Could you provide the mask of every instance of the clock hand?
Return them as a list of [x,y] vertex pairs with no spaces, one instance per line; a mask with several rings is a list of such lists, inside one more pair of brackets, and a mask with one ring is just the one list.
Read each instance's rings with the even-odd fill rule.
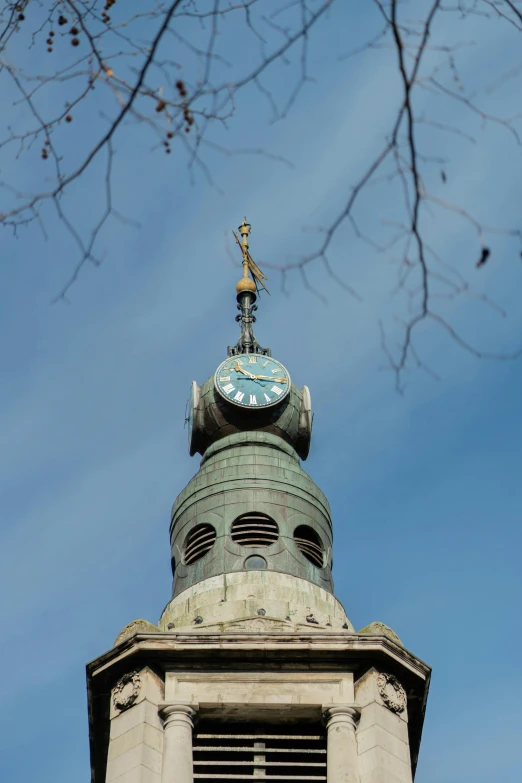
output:
[[255,375],[250,373],[245,370],[239,365],[235,365],[233,370],[240,372],[244,374],[253,380],[258,379],[267,380],[271,380],[275,382],[286,383],[288,379],[284,378],[276,378],[272,376],[259,375]]
[[238,365],[234,366],[234,370],[235,370],[242,373],[246,375],[251,379],[255,379],[257,377],[256,376],[250,373],[249,373],[243,369]]
[[284,383],[288,382],[286,378],[279,378],[271,376],[259,375],[254,375],[253,378],[258,379],[262,379],[271,380],[277,382]]

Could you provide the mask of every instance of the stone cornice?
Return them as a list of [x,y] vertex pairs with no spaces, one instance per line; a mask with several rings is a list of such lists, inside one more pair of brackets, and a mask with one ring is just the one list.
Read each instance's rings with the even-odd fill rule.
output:
[[289,632],[259,634],[247,632],[224,633],[202,632],[195,631],[191,633],[138,633],[88,664],[87,669],[92,676],[98,674],[118,661],[137,654],[145,654],[160,658],[174,652],[180,654],[186,651],[192,656],[195,651],[213,656],[236,651],[247,651],[251,654],[292,650],[297,653],[313,652],[314,657],[321,652],[331,655],[340,656],[347,652],[350,658],[357,658],[357,653],[362,652],[366,661],[370,652],[384,655],[423,680],[429,680],[431,668],[419,658],[387,637],[370,634],[366,635],[331,632],[326,633],[296,634]]

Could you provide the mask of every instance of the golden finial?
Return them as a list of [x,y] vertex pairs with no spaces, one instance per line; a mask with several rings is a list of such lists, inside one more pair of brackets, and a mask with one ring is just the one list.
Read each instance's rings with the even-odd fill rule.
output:
[[[243,276],[236,286],[236,290],[238,294],[245,291],[257,292],[257,285],[261,286],[269,293],[264,281],[268,279],[262,272],[252,258],[249,252],[249,248],[248,237],[252,226],[247,222],[245,217],[243,223],[237,228],[242,238],[241,242],[237,234],[234,230],[233,233],[237,243],[241,249],[243,258]],[[248,271],[251,273],[253,280],[249,277]]]

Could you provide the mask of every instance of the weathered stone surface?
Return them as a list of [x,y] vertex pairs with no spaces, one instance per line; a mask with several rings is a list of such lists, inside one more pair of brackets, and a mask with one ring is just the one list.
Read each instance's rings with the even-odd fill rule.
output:
[[[356,702],[361,708],[361,715],[357,731],[357,735],[361,783],[388,783],[388,780],[412,783],[411,760],[406,704],[399,710],[394,709],[388,702],[387,694],[383,687],[383,674],[373,667],[356,683],[355,694]],[[398,678],[394,678],[398,685]]]
[[[404,719],[388,710],[382,705],[376,702],[372,702],[363,706],[358,726],[358,732],[362,732],[367,729],[375,726],[382,727],[390,734],[396,737],[405,743],[408,743],[408,723]],[[360,706],[359,694],[359,689],[357,689],[357,702]]]
[[142,766],[158,775],[161,773],[162,754],[159,752],[142,743],[119,756],[107,762],[107,768],[106,783],[110,783],[114,780],[134,769],[135,767]]
[[372,667],[358,681],[357,699],[359,703],[365,706],[369,704],[376,703],[392,714],[398,719],[407,723],[408,719],[406,704],[404,704],[404,708],[399,710],[391,709],[382,686],[381,678],[383,673]]
[[125,753],[142,744],[147,746],[161,753],[163,745],[163,732],[160,727],[153,726],[143,721],[133,728],[125,732],[111,741],[108,755],[108,759],[112,760]]
[[360,783],[357,744],[355,734],[355,723],[358,712],[352,705],[339,705],[323,708],[323,715],[327,730],[327,783]]
[[160,775],[147,767],[140,764],[125,772],[113,779],[110,783],[160,783]]
[[200,706],[196,703],[192,705],[178,703],[174,704],[162,704],[160,710],[164,723],[164,745],[161,783],[193,783],[194,779],[192,742],[193,738],[194,719]]
[[364,634],[373,634],[381,636],[385,636],[398,644],[402,645],[402,642],[396,633],[389,627],[383,623],[378,621],[375,621],[366,626],[357,633]]
[[176,632],[181,629],[193,627],[195,618],[201,616],[204,625],[236,622],[255,617],[259,610],[264,610],[266,617],[274,621],[284,621],[287,628],[297,624],[308,625],[306,618],[312,614],[317,621],[318,626],[345,630],[353,633],[353,627],[348,619],[340,602],[329,592],[314,584],[291,575],[268,571],[242,571],[208,578],[194,585],[178,595],[167,605],[158,624],[161,630]]
[[111,742],[124,734],[145,723],[156,729],[161,729],[161,722],[158,716],[157,705],[148,701],[144,701],[139,704],[124,712],[116,715],[112,718],[110,729]]
[[409,745],[406,741],[397,737],[378,724],[375,724],[357,733],[357,738],[359,754],[362,754],[376,747],[378,747],[395,756],[408,765],[410,764]]
[[159,630],[158,627],[146,620],[140,618],[128,623],[120,632],[114,642],[114,647],[135,634],[141,632],[152,633]]
[[402,761],[394,755],[379,747],[373,747],[372,750],[367,751],[359,755],[359,763],[360,783],[412,783],[412,775],[410,766]]
[[353,701],[353,673],[332,673],[254,672],[250,673],[234,672],[210,672],[200,673],[188,671],[177,673],[168,673],[166,677],[165,696],[166,702],[204,703],[206,711],[212,706],[234,705],[247,713],[254,706],[305,706],[308,710],[314,707],[319,718],[321,705]]
[[164,689],[164,684],[162,679],[157,676],[148,666],[139,670],[128,669],[128,673],[138,674],[139,680],[139,685],[131,707],[120,707],[117,699],[114,698],[115,692],[118,688],[123,678],[120,677],[112,690],[111,708],[110,717],[115,718],[130,712],[143,702],[148,702],[154,704],[158,704],[163,697]]
[[[109,715],[110,719],[110,732],[105,779],[105,783],[116,781],[120,783],[159,783],[163,751],[163,729],[158,712],[158,705],[164,697],[164,680],[148,667],[132,671],[132,677],[121,676],[112,692]],[[121,692],[120,685],[122,681],[134,684],[133,698],[127,707],[127,700],[115,699],[115,695]]]

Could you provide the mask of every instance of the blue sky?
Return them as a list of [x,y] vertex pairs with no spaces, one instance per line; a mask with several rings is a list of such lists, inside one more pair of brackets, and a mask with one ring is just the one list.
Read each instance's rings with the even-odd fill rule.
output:
[[[3,231],[0,298],[2,381],[0,385],[0,592],[2,596],[1,779],[7,783],[38,778],[40,783],[68,783],[89,777],[84,664],[109,648],[121,627],[138,616],[155,622],[170,594],[168,525],[171,502],[198,468],[198,458],[189,458],[183,420],[191,380],[202,383],[225,357],[226,346],[236,339],[234,286],[238,275],[226,252],[225,237],[246,215],[252,224],[251,251],[256,260],[277,263],[306,254],[317,240],[312,228],[334,215],[352,183],[377,148],[392,115],[398,90],[390,53],[379,50],[342,63],[338,57],[373,29],[374,18],[340,3],[318,29],[310,66],[314,76],[285,121],[269,124],[270,113],[256,91],[245,91],[238,116],[216,138],[232,149],[261,147],[291,160],[293,167],[258,156],[209,156],[216,189],[198,175],[192,185],[181,148],[166,159],[138,129],[125,131],[118,148],[115,195],[120,211],[140,221],[139,229],[113,222],[104,235],[105,262],[98,268],[87,265],[65,304],[49,305],[74,267],[74,248],[51,216],[47,243],[33,228],[16,240]],[[363,297],[357,303],[317,266],[310,277],[328,303],[307,292],[297,277],[289,279],[287,296],[272,273],[271,294],[260,302],[256,336],[288,367],[296,384],[310,386],[315,414],[312,450],[305,467],[329,498],[334,515],[335,589],[356,629],[380,619],[395,629],[407,647],[434,668],[417,777],[417,783],[484,783],[519,780],[522,757],[518,735],[522,717],[518,648],[522,640],[520,605],[522,362],[485,362],[470,357],[431,324],[420,330],[418,347],[440,381],[418,371],[407,374],[405,395],[398,395],[380,347],[379,318],[383,318],[391,342],[401,337],[393,316],[404,313],[400,296],[391,296],[397,267],[342,229],[332,249],[331,261]],[[439,252],[507,310],[505,319],[474,302],[442,302],[441,309],[469,339],[488,350],[513,351],[522,341],[522,265],[517,248],[497,235],[491,262],[478,273],[473,232],[452,216],[425,217],[427,232]],[[448,195],[493,225],[516,226],[521,202],[520,150],[504,130],[470,119],[480,144],[428,134],[423,139],[433,154],[450,156]],[[437,32],[443,40],[475,40],[463,56],[463,67],[477,93],[494,110],[517,114],[516,82],[490,95],[484,89],[494,69],[507,70],[516,40],[509,30],[476,18],[462,34],[451,17]],[[373,190],[361,204],[360,218],[379,238],[382,219],[394,213],[387,187]],[[89,220],[95,213],[100,187],[93,175],[71,195],[73,214]],[[448,122],[465,115],[444,105]],[[282,69],[279,78],[284,88],[291,75]],[[444,194],[435,169],[433,188]],[[22,174],[31,183],[29,159]],[[487,40],[488,59],[480,51]]]

